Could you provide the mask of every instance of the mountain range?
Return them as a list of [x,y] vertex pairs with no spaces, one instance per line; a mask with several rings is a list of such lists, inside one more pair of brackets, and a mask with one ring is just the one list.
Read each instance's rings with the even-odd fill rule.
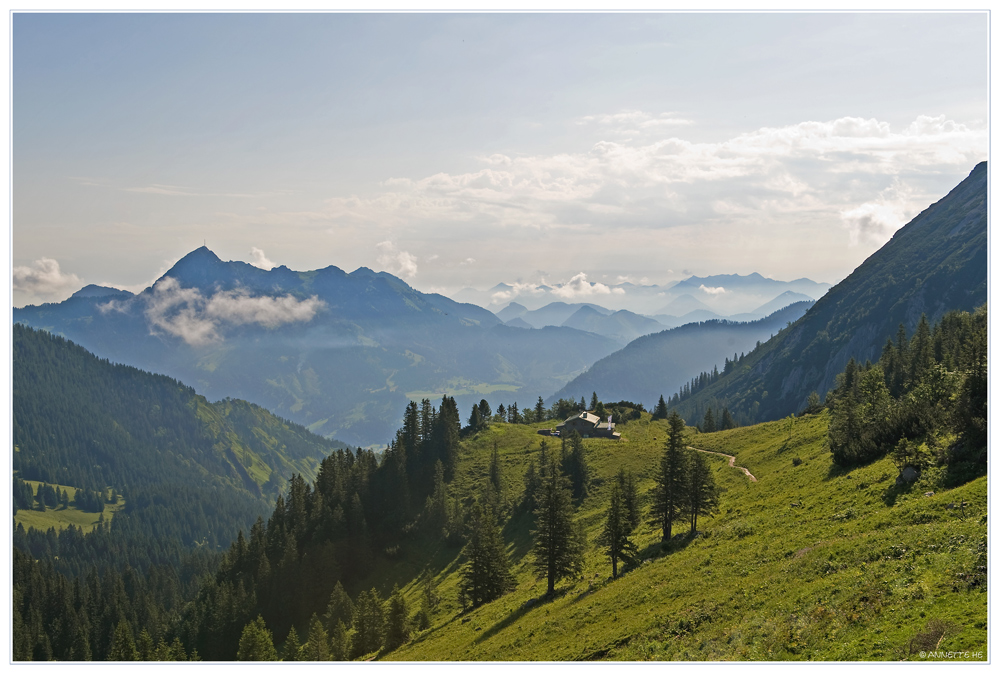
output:
[[738,322],[714,320],[690,324],[644,336],[634,340],[624,348],[600,360],[553,395],[550,400],[562,398],[577,400],[596,392],[601,400],[642,402],[650,410],[661,395],[667,396],[699,373],[717,366],[721,369],[726,358],[734,359],[770,338],[806,313],[812,302],[796,302],[758,321]]
[[924,315],[932,325],[950,310],[972,311],[987,301],[988,258],[987,253],[987,162],[982,162],[949,194],[920,213],[854,271],[817,301],[801,319],[747,356],[741,367],[680,403],[679,412],[694,424],[708,407],[727,406],[749,422],[776,419],[804,409],[811,391],[823,396],[835,385],[835,379],[852,357],[858,362],[877,361],[887,340],[894,339],[901,325],[910,337]]
[[224,262],[204,246],[185,256],[150,287],[135,295],[90,286],[62,303],[13,309],[14,321],[67,337],[98,356],[182,380],[210,399],[236,397],[258,404],[324,435],[363,446],[388,443],[408,400],[452,395],[464,409],[490,394],[526,405],[562,386],[596,360],[621,347],[614,339],[566,327],[524,330],[504,325],[492,312],[438,295],[418,292],[393,275],[361,268],[349,274],[334,266],[300,273],[281,266],[267,271],[243,262]]
[[[786,292],[796,293],[802,299],[819,299],[832,285],[804,278],[786,282],[768,278],[756,272],[746,275],[724,274],[701,277],[695,276],[662,285],[625,282],[610,284],[591,282],[579,277],[569,284],[498,284],[487,290],[465,288],[451,295],[454,300],[475,304],[501,313],[508,303],[514,303],[528,311],[538,310],[553,303],[574,304],[579,307],[582,298],[608,311],[624,310],[643,315],[663,314],[676,318],[700,308],[713,315],[690,320],[703,320],[714,317],[720,318],[751,312]],[[666,325],[675,327],[689,320]]]

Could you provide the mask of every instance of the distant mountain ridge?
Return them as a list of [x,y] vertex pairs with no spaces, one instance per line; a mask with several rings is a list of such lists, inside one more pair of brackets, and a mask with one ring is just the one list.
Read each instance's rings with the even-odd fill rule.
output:
[[620,346],[612,339],[568,328],[525,330],[505,326],[492,312],[439,295],[421,293],[393,275],[361,268],[349,274],[334,266],[300,273],[281,266],[266,271],[244,262],[224,262],[203,246],[185,256],[151,286],[135,296],[76,296],[60,303],[14,309],[14,321],[66,336],[98,356],[181,379],[212,399],[231,397],[252,401],[324,435],[363,446],[387,443],[393,436],[400,416],[410,398],[454,396],[462,409],[486,397],[507,403],[531,404]]
[[[505,314],[506,303],[515,304],[527,311],[537,310],[554,302],[573,302],[575,298],[584,299],[610,311],[625,310],[642,315],[666,314],[677,318],[698,308],[720,317],[753,312],[754,308],[769,302],[785,292],[794,292],[814,300],[822,296],[832,285],[804,278],[788,281],[777,281],[755,272],[747,275],[723,274],[702,277],[692,276],[677,282],[660,285],[638,284],[627,281],[611,284],[583,281],[590,287],[570,287],[565,284],[514,284],[500,283],[485,291],[467,287],[453,294],[453,299],[478,305],[504,314],[503,321],[513,317]],[[678,307],[676,311],[663,311],[667,305],[686,294],[689,302],[697,303],[685,309]],[[673,322],[669,327],[681,324]]]
[[823,296],[799,321],[747,357],[741,368],[680,403],[678,410],[693,424],[707,407],[725,405],[749,422],[772,420],[802,410],[811,391],[823,396],[834,384],[836,375],[842,371],[849,359],[877,361],[887,339],[894,337],[900,324],[912,335],[923,313],[932,324],[949,310],[971,311],[987,301],[987,163],[982,162],[951,192],[916,216],[852,273]]
[[651,409],[661,395],[668,396],[693,377],[716,366],[721,370],[725,360],[748,351],[803,315],[812,303],[800,302],[787,307],[766,318],[752,322],[740,323],[721,320],[694,323],[644,336],[633,341],[624,348],[598,361],[585,372],[550,397],[549,403],[561,398],[576,400],[596,392],[601,400],[611,401],[624,400],[643,403]]

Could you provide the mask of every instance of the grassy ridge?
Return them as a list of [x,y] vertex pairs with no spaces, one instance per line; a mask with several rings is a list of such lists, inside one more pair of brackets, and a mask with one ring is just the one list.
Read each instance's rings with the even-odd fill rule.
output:
[[[505,529],[518,583],[514,593],[462,615],[456,597],[461,558],[453,547],[417,542],[377,572],[383,596],[398,582],[414,608],[419,605],[419,584],[413,579],[425,568],[435,575],[443,600],[430,627],[387,658],[404,660],[751,659],[878,660],[917,659],[920,642],[943,649],[986,653],[986,593],[967,584],[986,552],[986,478],[981,478],[951,490],[939,486],[944,476],[929,470],[913,487],[895,487],[896,469],[888,459],[848,472],[833,467],[825,443],[827,415],[821,415],[689,437],[691,446],[732,454],[759,479],[754,484],[723,457],[708,455],[718,484],[724,488],[719,516],[699,519],[700,536],[692,539],[680,534],[665,553],[652,526],[643,526],[635,539],[645,561],[618,580],[610,581],[610,564],[594,544],[589,547],[582,580],[557,585],[557,597],[545,600],[545,581],[534,578],[530,568],[531,516],[515,515]],[[622,464],[635,472],[647,507],[653,472],[666,436],[665,423],[645,419],[621,427],[624,441],[585,440],[593,478],[591,493],[577,511],[592,543],[601,529],[611,478]],[[490,449],[496,441],[502,459],[507,499],[516,499],[529,458],[538,454],[537,426],[496,425],[466,443],[455,484],[459,494],[472,495],[487,474]]]

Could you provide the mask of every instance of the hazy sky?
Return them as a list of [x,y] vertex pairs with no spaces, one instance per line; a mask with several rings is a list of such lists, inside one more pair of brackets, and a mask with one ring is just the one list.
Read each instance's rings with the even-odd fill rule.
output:
[[203,240],[221,257],[307,270],[332,265],[351,271],[362,265],[395,273],[420,290],[450,291],[507,282],[563,282],[583,272],[590,281],[661,283],[688,275],[758,272],[781,280],[839,281],[889,238],[893,231],[950,190],[987,156],[987,14],[918,14],[251,14],[15,14],[13,18],[13,296],[15,305],[62,300],[87,282],[140,290]]

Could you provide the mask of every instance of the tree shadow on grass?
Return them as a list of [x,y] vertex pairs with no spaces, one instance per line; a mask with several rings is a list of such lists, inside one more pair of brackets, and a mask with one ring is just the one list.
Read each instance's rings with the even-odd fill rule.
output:
[[851,472],[852,468],[841,466],[835,463],[832,463],[823,481],[828,481],[848,474]]
[[529,512],[523,510],[515,513],[507,522],[503,529],[504,539],[510,541],[512,562],[518,563],[529,553],[533,544],[531,533],[534,516]]
[[916,483],[908,484],[907,483],[899,484],[894,483],[885,490],[882,496],[882,499],[886,506],[891,507],[895,505],[897,499],[900,495],[909,494]]
[[551,595],[545,594],[539,597],[530,599],[525,602],[519,607],[511,612],[504,618],[485,630],[476,638],[475,643],[481,643],[502,631],[531,611],[544,605],[550,603],[554,600],[565,595],[568,591],[570,587],[564,587],[554,591]]
[[698,533],[688,531],[682,533],[674,534],[669,541],[663,541],[655,542],[640,550],[636,557],[636,563],[627,568],[629,570],[636,568],[646,561],[666,556],[684,549],[689,545],[698,537]]

